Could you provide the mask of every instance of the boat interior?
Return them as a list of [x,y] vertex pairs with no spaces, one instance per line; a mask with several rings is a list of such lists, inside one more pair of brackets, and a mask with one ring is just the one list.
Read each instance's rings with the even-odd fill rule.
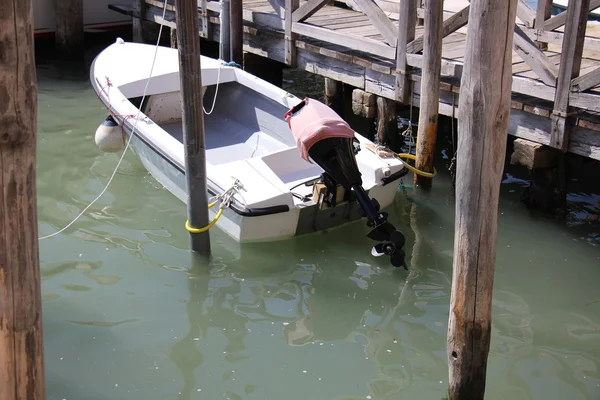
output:
[[[225,166],[244,160],[250,160],[252,167],[257,168],[258,163],[262,164],[259,173],[264,172],[266,166],[271,172],[265,178],[272,180],[274,174],[279,180],[279,186],[287,191],[293,188],[303,196],[311,192],[311,188],[295,188],[297,185],[320,176],[323,171],[318,165],[309,163],[302,159],[287,123],[283,118],[287,108],[281,104],[235,81],[207,86],[203,98],[206,154],[207,162],[215,166]],[[182,105],[179,91],[150,95],[142,110],[153,122],[157,124],[167,133],[183,144]]]

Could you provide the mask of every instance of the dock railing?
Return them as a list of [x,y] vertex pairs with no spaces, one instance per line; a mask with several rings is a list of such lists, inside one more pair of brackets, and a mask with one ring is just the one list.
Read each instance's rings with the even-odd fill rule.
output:
[[[584,46],[591,51],[600,51],[600,38],[586,37],[588,11],[600,7],[600,0],[584,0],[576,2],[566,11],[550,17],[551,0],[538,0],[537,13],[523,0],[519,0],[517,8],[517,20],[514,27],[514,51],[535,74],[535,79],[514,76],[512,91],[553,102],[550,146],[566,151],[568,146],[568,125],[565,119],[573,114],[569,108],[574,107],[596,112],[600,110],[600,103],[597,96],[584,93],[600,83],[600,67],[580,75]],[[417,19],[423,16],[424,11],[419,0],[399,0],[397,4],[389,1],[352,0],[356,8],[365,14],[383,37],[382,41],[345,34],[306,23],[307,19],[332,1],[330,0],[309,0],[300,5],[298,0],[269,0],[277,12],[285,10],[282,14],[286,43],[286,54],[295,52],[294,34],[325,41],[351,49],[395,60],[396,68],[393,73],[396,77],[396,100],[405,103],[410,101],[408,74],[411,68],[422,68],[423,34],[415,37]],[[462,28],[468,23],[469,9],[469,5],[443,20],[442,39]],[[442,59],[442,75],[460,79],[463,70],[456,62]],[[549,44],[562,45],[559,65],[542,50]],[[388,16],[394,4],[398,7],[398,19],[394,21]],[[286,57],[287,65],[294,66],[294,56]]]

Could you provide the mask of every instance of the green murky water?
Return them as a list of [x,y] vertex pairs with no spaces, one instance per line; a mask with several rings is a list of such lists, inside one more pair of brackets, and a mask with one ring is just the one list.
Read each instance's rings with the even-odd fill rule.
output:
[[[42,279],[47,398],[51,400],[299,399],[440,399],[445,396],[448,377],[445,351],[452,263],[454,201],[450,193],[450,178],[441,172],[430,195],[399,191],[395,204],[390,208],[391,220],[406,233],[410,273],[389,267],[384,259],[372,259],[361,221],[341,230],[286,241],[241,247],[217,229],[212,229],[213,257],[210,262],[192,259],[187,249],[188,236],[183,226],[186,217],[185,206],[148,175],[133,153],[129,153],[108,191],[74,226],[58,236],[40,242]],[[488,399],[600,399],[600,275],[599,196],[584,191],[572,193],[568,223],[531,213],[518,201],[523,181],[507,175],[502,191],[487,392]],[[90,87],[86,71],[75,76],[55,64],[39,64],[39,158],[38,181],[40,235],[50,234],[66,225],[103,189],[120,155],[102,153],[94,146],[93,132],[107,114]]]

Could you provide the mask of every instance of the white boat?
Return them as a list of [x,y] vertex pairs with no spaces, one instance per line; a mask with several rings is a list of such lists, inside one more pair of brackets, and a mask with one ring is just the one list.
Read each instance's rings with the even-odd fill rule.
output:
[[[569,1],[570,0],[553,0],[553,6],[559,10],[559,12],[565,11],[567,8]],[[600,8],[596,8],[596,9],[590,11],[589,15],[593,18],[600,18]]]
[[[326,185],[317,182],[324,172],[321,166],[303,159],[291,130],[283,116],[293,107],[305,103],[297,97],[240,69],[215,59],[200,55],[204,93],[207,186],[210,195],[217,196],[233,188],[235,181],[239,183],[229,207],[225,208],[216,225],[240,243],[281,239],[335,227],[362,218],[359,203],[351,194],[358,190],[357,196],[364,200],[362,188],[349,191],[337,186],[329,198]],[[100,99],[108,108],[119,126],[123,127],[128,141],[139,116],[130,145],[145,167],[156,180],[183,202],[187,201],[183,139],[178,50],[166,47],[124,42],[120,39],[99,53],[91,66],[90,79]],[[365,205],[372,229],[387,230],[385,234],[372,234],[371,239],[385,241],[394,229],[385,219],[385,213],[371,214],[390,205],[394,199],[400,180],[408,171],[398,158],[383,158],[367,148],[373,143],[352,131],[361,150],[354,154],[362,187],[369,197],[376,200],[375,208]],[[157,55],[154,70],[148,84],[145,104],[137,110],[149,77],[155,51]],[[212,207],[209,216],[213,219],[218,207]]]
[[[125,27],[131,25],[131,18],[109,9],[108,5],[115,2],[111,0],[83,0],[83,8],[84,30],[88,32],[98,32]],[[55,0],[34,0],[34,9],[33,13],[34,19],[34,31],[35,37],[39,37],[54,34],[56,25],[54,2]]]

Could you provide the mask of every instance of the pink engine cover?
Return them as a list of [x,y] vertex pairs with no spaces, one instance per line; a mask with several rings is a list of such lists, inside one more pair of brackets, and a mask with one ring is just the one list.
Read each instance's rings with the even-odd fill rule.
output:
[[284,117],[288,124],[296,141],[297,147],[300,152],[303,159],[310,162],[308,153],[310,149],[315,143],[328,138],[354,138],[355,134],[351,127],[331,108],[315,99],[309,98],[303,100],[307,103],[294,115],[291,115],[289,111]]

